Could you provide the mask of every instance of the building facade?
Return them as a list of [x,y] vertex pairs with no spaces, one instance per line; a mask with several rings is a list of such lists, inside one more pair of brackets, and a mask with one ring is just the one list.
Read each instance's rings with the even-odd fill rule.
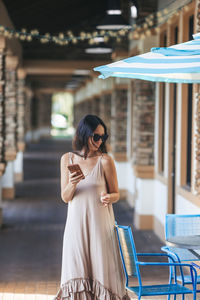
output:
[[[166,213],[189,214],[200,213],[199,144],[199,87],[195,84],[156,83],[134,79],[110,78],[104,80],[94,79],[75,94],[75,101],[76,113],[83,112],[77,119],[86,113],[95,112],[90,108],[95,102],[94,97],[99,99],[99,107],[103,107],[103,113],[99,110],[99,114],[104,119],[110,130],[111,138],[109,142],[111,152],[115,159],[122,198],[124,194],[130,205],[134,207],[134,221],[137,228],[144,229],[153,229],[163,241],[165,218]],[[130,49],[129,56],[140,54],[150,51],[150,47],[164,47],[187,41],[192,39],[192,34],[198,32],[198,3],[194,1],[176,1],[168,5],[167,2],[158,1],[158,10],[167,9],[172,12],[164,21],[150,32],[137,34],[134,31],[130,40]],[[88,108],[82,110],[84,106]],[[95,92],[92,92],[93,87]]]

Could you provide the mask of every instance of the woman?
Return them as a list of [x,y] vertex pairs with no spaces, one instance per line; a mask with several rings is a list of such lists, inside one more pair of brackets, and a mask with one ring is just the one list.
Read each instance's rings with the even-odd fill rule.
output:
[[[73,149],[76,151],[64,154],[61,159],[61,194],[62,200],[68,204],[68,213],[63,240],[61,286],[54,300],[114,300],[129,299],[125,290],[125,277],[120,257],[120,254],[114,228],[114,216],[112,203],[119,201],[119,195],[116,171],[113,159],[108,155],[106,150],[107,128],[101,119],[94,115],[87,115],[79,122],[73,142]],[[69,164],[79,164],[84,175],[77,175],[76,172],[70,173],[67,168]]]

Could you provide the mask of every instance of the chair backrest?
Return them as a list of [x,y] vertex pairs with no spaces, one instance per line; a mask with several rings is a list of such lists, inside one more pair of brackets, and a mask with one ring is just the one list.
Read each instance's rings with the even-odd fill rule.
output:
[[117,234],[122,262],[126,277],[126,286],[128,286],[128,284],[129,276],[134,277],[132,276],[137,277],[140,286],[142,285],[141,280],[140,271],[138,266],[137,263],[138,262],[136,250],[133,237],[131,228],[130,226],[126,226],[118,225],[115,223],[115,227]]
[[168,239],[175,236],[197,235],[200,235],[200,215],[183,215],[171,214],[167,214],[166,216],[165,231],[165,235],[166,239]]

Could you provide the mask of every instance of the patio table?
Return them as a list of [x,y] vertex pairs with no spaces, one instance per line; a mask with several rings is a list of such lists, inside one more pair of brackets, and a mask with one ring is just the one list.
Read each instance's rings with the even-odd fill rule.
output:
[[[200,235],[190,235],[188,236],[178,236],[172,237],[167,240],[166,239],[166,244],[171,247],[182,248],[188,249],[189,251],[199,259],[200,259],[200,251],[197,250],[200,250]],[[198,251],[195,251],[196,250]]]

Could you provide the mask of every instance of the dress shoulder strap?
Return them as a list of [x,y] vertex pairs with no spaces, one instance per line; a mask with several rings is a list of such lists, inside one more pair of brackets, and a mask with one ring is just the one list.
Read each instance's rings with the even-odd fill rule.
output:
[[103,168],[102,164],[101,160],[102,162],[103,153],[102,153],[99,158],[98,161],[97,165],[98,163],[98,168],[100,172],[101,175],[103,175]]
[[73,164],[72,157],[72,153],[70,151],[69,153],[69,164]]

